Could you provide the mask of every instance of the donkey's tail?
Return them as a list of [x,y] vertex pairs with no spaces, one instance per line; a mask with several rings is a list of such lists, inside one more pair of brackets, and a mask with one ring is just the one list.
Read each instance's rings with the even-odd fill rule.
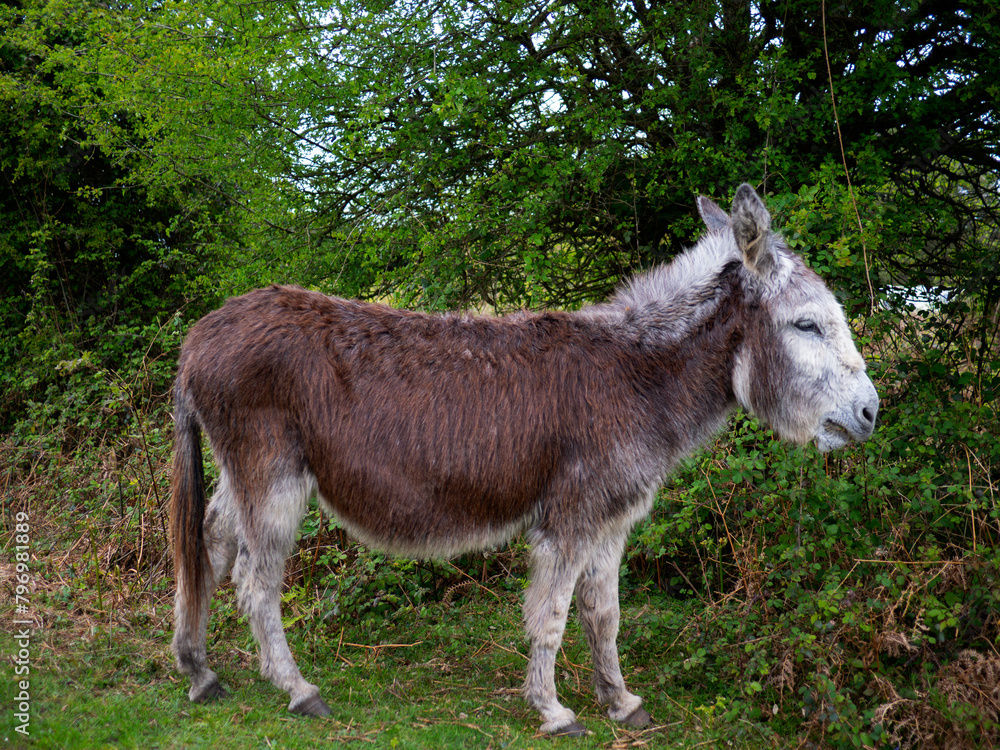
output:
[[175,393],[175,441],[172,472],[172,497],[170,517],[178,613],[183,609],[189,624],[198,619],[206,592],[210,563],[204,541],[203,526],[206,508],[204,473],[200,437],[201,432],[188,395],[179,384]]

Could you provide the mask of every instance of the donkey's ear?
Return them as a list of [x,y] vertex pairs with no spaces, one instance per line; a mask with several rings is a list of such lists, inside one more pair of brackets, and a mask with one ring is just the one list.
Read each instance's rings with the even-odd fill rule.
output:
[[746,266],[758,276],[767,276],[777,265],[774,245],[771,241],[771,217],[764,204],[751,185],[744,183],[738,189],[732,205],[731,219],[733,231],[737,246],[743,255]]
[[712,233],[722,233],[726,231],[730,228],[730,217],[720,207],[707,197],[703,196],[699,196],[696,200],[696,205],[701,216],[708,229]]

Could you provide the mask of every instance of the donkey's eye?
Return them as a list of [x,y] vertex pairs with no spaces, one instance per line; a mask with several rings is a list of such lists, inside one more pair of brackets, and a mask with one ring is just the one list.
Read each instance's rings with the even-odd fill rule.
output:
[[807,319],[802,319],[794,323],[794,325],[798,330],[819,335],[822,333],[820,328],[814,321]]

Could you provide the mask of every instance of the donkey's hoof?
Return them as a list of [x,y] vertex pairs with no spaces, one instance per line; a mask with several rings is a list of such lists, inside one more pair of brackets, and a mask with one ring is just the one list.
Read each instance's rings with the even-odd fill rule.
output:
[[652,717],[650,713],[640,706],[627,716],[621,723],[634,728],[639,728],[647,726],[652,721]]
[[189,693],[189,699],[195,703],[201,703],[228,698],[230,694],[216,679],[197,689],[192,687]]
[[557,737],[582,737],[588,735],[588,730],[580,723],[574,720],[569,724],[563,727],[550,732],[550,736]]
[[318,694],[315,694],[297,703],[290,704],[289,709],[291,712],[302,715],[318,717],[327,717],[331,716],[332,712],[328,705],[320,698]]

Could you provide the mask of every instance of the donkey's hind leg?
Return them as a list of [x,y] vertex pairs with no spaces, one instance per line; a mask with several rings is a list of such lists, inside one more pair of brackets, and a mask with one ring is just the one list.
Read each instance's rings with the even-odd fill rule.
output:
[[286,558],[291,549],[312,488],[311,482],[298,478],[287,478],[244,515],[245,544],[239,547],[233,575],[237,582],[240,607],[249,617],[252,631],[259,647],[261,674],[290,695],[289,711],[316,716],[329,716],[331,712],[326,703],[320,698],[318,688],[304,679],[296,665],[286,641],[281,620],[280,593]]
[[176,597],[174,651],[180,671],[192,678],[188,697],[194,702],[227,697],[228,693],[219,683],[216,673],[207,666],[207,627],[211,597],[215,590],[231,569],[237,552],[238,518],[229,488],[227,474],[223,472],[219,487],[207,509],[204,524],[204,536],[211,569],[204,571],[203,598],[197,605],[193,620],[188,614],[191,609],[187,600],[190,595],[179,582]]
[[584,567],[576,588],[577,606],[581,622],[592,653],[595,692],[599,701],[608,706],[609,717],[635,727],[646,726],[652,717],[641,705],[642,699],[627,690],[621,673],[616,642],[620,618],[618,583],[618,574],[626,534],[616,532],[596,547],[590,559]]

